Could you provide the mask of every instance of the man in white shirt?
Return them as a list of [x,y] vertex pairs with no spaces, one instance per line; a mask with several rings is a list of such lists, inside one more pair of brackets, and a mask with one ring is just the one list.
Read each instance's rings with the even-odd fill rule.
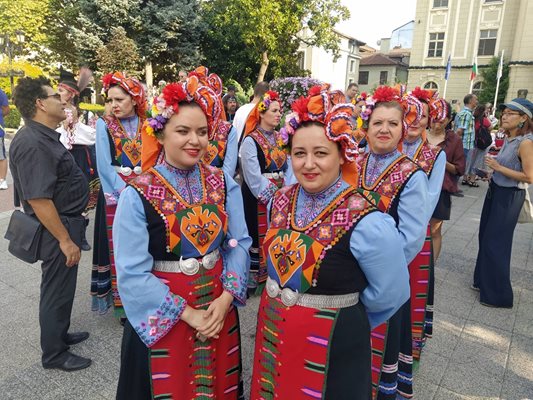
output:
[[269,86],[268,82],[263,81],[256,84],[254,88],[254,96],[251,103],[246,104],[241,106],[236,112],[235,116],[233,120],[233,125],[237,132],[237,137],[239,141],[244,129],[247,120],[250,113],[258,102],[259,102],[264,94],[269,90]]

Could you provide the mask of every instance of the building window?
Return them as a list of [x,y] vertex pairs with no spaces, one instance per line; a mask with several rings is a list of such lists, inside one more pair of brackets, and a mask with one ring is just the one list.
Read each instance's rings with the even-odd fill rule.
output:
[[388,71],[381,71],[380,74],[380,85],[386,84],[388,81]]
[[472,94],[473,94],[479,97],[483,89],[483,82],[481,81],[475,82],[472,88]]
[[448,0],[433,0],[433,8],[446,7],[448,7]]
[[424,84],[424,89],[438,90],[438,86],[435,82],[431,81],[428,82]]
[[297,64],[298,66],[301,70],[305,69],[305,54],[303,51],[299,51],[297,54]]
[[501,2],[504,0],[485,0],[485,3],[496,2]]
[[430,33],[430,38],[428,50],[428,57],[442,57],[443,52],[444,40],[444,32],[439,32],[441,33]]
[[369,71],[359,71],[359,76],[358,83],[361,85],[366,85],[368,84],[369,76]]
[[497,30],[492,29],[490,30],[481,30],[480,35],[479,45],[478,52],[478,56],[491,56],[495,54],[496,43],[497,35]]
[[349,69],[350,73],[356,72],[355,71],[355,60],[350,60],[350,65]]

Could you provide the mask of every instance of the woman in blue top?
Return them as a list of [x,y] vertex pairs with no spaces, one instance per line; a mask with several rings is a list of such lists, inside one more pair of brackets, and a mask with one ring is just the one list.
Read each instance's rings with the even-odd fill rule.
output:
[[509,133],[500,152],[495,159],[490,156],[486,156],[486,163],[488,167],[494,170],[489,186],[482,211],[479,230],[479,248],[476,263],[472,288],[480,292],[480,304],[493,307],[512,308],[513,304],[513,294],[510,278],[510,265],[513,236],[520,212],[524,202],[527,185],[533,183],[533,103],[525,99],[518,98],[500,106],[503,110],[501,117],[501,127]]
[[143,165],[146,171],[131,181],[121,194],[113,227],[118,285],[127,318],[122,345],[121,368],[116,399],[205,398],[236,400],[238,396],[240,372],[240,348],[239,325],[235,306],[245,305],[247,275],[249,260],[248,251],[251,241],[245,226],[240,188],[226,172],[201,162],[209,141],[209,135],[216,126],[221,111],[216,95],[210,87],[199,85],[197,77],[192,76],[184,84],[168,84],[157,99],[143,130],[149,135],[155,135],[164,152],[164,160],[155,166]]

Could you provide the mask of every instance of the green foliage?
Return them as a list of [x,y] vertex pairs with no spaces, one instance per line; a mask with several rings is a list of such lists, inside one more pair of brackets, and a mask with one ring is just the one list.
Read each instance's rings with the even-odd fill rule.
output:
[[102,114],[104,111],[104,106],[99,104],[85,103],[80,103],[79,106],[80,109],[86,111],[90,111],[94,113]]
[[[280,0],[212,0],[203,3],[203,13],[206,23],[210,28],[202,42],[202,49],[210,67],[225,79],[233,77],[248,88],[257,80],[269,79],[277,75],[302,75],[303,71],[298,68],[296,55],[300,44],[322,47],[333,52],[335,58],[339,54],[339,39],[334,30],[335,24],[350,17],[348,9],[341,5],[340,0],[302,0],[298,1]],[[269,73],[267,67],[271,69]]]
[[[14,71],[21,73],[21,75],[29,77],[37,77],[44,74],[43,70],[37,66],[27,61],[21,60],[14,60],[12,66]],[[11,94],[10,81],[8,76],[0,77],[0,87],[11,99]],[[9,70],[9,65],[8,61],[5,57],[1,63],[0,61],[0,73],[3,75],[7,75]],[[20,76],[14,76],[14,81],[15,87]]]
[[[479,96],[479,100],[480,104],[487,103],[493,103],[496,90],[497,80],[497,74],[499,63],[499,57],[494,57],[491,61],[488,67],[481,70],[481,75],[483,78],[483,88]],[[497,100],[497,104],[502,104],[505,100],[509,85],[509,66],[504,59],[502,75],[500,82]]]
[[4,116],[4,120],[5,126],[6,128],[17,129],[18,129],[21,120],[21,116],[17,108],[13,105],[9,105],[10,111],[8,115]]
[[98,70],[104,73],[115,71],[127,71],[133,75],[138,75],[142,69],[141,66],[141,58],[136,43],[126,35],[126,31],[121,27],[112,28],[112,36],[108,43],[97,49],[96,55],[96,59]]

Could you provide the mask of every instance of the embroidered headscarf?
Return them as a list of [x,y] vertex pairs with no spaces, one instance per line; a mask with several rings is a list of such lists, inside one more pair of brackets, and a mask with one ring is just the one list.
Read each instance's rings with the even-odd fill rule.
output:
[[356,141],[353,134],[355,128],[353,119],[354,105],[350,103],[345,103],[345,97],[342,98],[343,102],[338,102],[342,99],[334,92],[329,92],[329,85],[325,84],[321,86],[315,86],[310,89],[307,97],[301,97],[294,102],[291,107],[293,112],[287,115],[285,119],[285,125],[280,132],[282,136],[294,135],[295,131],[304,123],[309,121],[321,123],[324,127],[324,131],[327,138],[331,141],[340,144],[342,157],[345,161],[342,168],[343,178],[352,185],[357,182],[357,171],[355,160],[358,154]]
[[153,100],[153,104],[149,111],[147,120],[144,122],[142,130],[142,141],[143,145],[142,158],[142,167],[144,171],[156,164],[157,160],[160,155],[162,147],[156,138],[156,134],[162,132],[166,124],[174,114],[179,113],[179,103],[185,102],[198,104],[207,118],[208,128],[208,135],[210,136],[216,127],[220,117],[221,111],[221,107],[216,94],[209,86],[205,86],[200,83],[198,77],[193,75],[187,78],[186,82],[180,83],[171,83],[164,87],[160,95]]
[[140,118],[144,118],[146,113],[147,103],[145,91],[143,86],[136,78],[127,77],[121,72],[116,72],[107,74],[102,77],[103,88],[106,94],[112,86],[116,85],[120,87],[131,96],[136,105],[136,113]]
[[[417,87],[409,93],[416,98],[422,103],[428,104],[428,128],[431,122],[442,122],[447,116],[447,110],[446,101],[438,96],[437,91],[433,90],[427,90]],[[423,142],[427,140],[426,132],[424,131],[422,135]]]
[[272,102],[277,102],[281,105],[281,101],[277,92],[269,90],[263,95],[261,99],[250,113],[247,119],[244,132],[243,138],[256,129],[260,122],[260,114],[268,110]]

